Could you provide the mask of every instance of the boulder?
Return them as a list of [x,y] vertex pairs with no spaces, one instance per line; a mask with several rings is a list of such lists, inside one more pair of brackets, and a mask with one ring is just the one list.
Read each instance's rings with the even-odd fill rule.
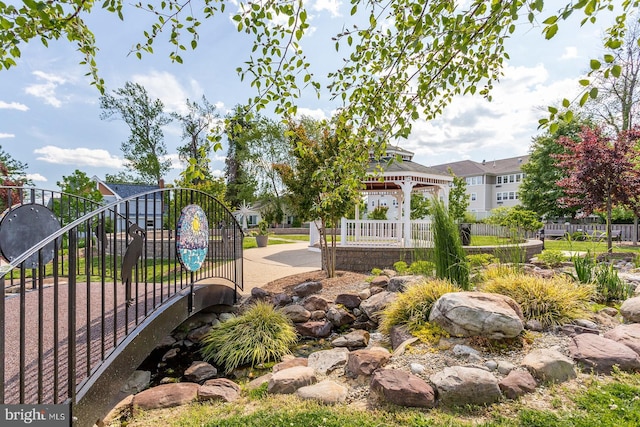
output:
[[317,381],[313,368],[299,366],[282,370],[273,374],[268,383],[268,393],[275,394],[291,394],[296,392],[299,388],[313,384]]
[[498,294],[475,292],[454,292],[442,295],[434,304],[429,317],[429,321],[435,322],[453,336],[464,337],[481,336],[493,339],[512,338],[518,336],[523,329],[522,313],[517,303],[509,297]]
[[205,325],[190,331],[187,335],[187,339],[192,342],[194,343],[198,343],[208,334],[211,329],[211,325]]
[[348,395],[348,388],[330,380],[326,380],[315,384],[302,387],[296,391],[296,395],[302,399],[319,401],[325,404],[332,404],[345,402]]
[[273,296],[272,299],[272,304],[276,307],[282,307],[292,303],[293,300],[291,296],[286,293],[282,292],[284,293],[279,293]]
[[219,400],[227,402],[232,402],[238,400],[241,394],[241,390],[239,386],[229,379],[223,378],[216,379],[211,379],[206,381],[200,388],[198,394],[198,398],[201,400]]
[[373,372],[386,364],[390,359],[391,355],[388,350],[380,347],[373,347],[372,349],[360,350],[355,351],[349,354],[348,361],[345,370],[346,376],[353,378],[357,378],[361,376],[370,376]]
[[456,366],[443,368],[445,369],[433,375],[429,378],[435,386],[440,400],[443,404],[459,406],[469,404],[480,405],[494,403],[502,397],[497,378],[488,371],[479,368]]
[[594,370],[595,372],[607,374],[611,373],[613,366],[616,365],[622,370],[627,371],[640,371],[640,356],[635,351],[623,344],[601,336],[590,334],[584,334],[573,337],[572,341],[569,345],[569,350],[571,357],[586,367]]
[[390,331],[390,340],[392,349],[395,350],[404,342],[409,339],[413,338],[413,336],[408,330],[405,325],[394,325]]
[[349,309],[353,309],[359,307],[360,303],[361,303],[361,299],[358,295],[354,294],[346,293],[336,295],[335,304],[339,304]]
[[593,334],[598,335],[600,330],[596,329],[588,328],[578,325],[572,324],[566,324],[559,327],[559,331],[566,335],[570,337],[574,337],[581,334]]
[[344,326],[348,325],[352,323],[356,320],[355,316],[345,309],[337,306],[333,306],[327,310],[326,315],[327,320],[330,321],[335,328],[340,328]]
[[295,304],[286,306],[281,309],[282,313],[286,315],[292,322],[297,323],[303,323],[308,321],[311,317],[311,313],[301,305]]
[[620,312],[625,322],[630,323],[640,323],[640,297],[635,297],[627,299],[623,302],[620,308]]
[[217,369],[210,364],[206,362],[202,361],[194,361],[184,372],[184,376],[187,381],[197,383],[204,381],[213,377],[217,375]]
[[269,298],[270,294],[269,292],[263,289],[258,287],[255,287],[251,289],[251,297],[258,300],[263,300]]
[[397,299],[398,295],[392,292],[383,291],[369,297],[367,300],[362,301],[359,308],[366,314],[369,319],[376,321],[378,321],[379,315],[382,310],[389,304]]
[[381,275],[373,278],[370,283],[370,287],[375,287],[384,288],[388,285],[389,281],[389,277],[385,275]]
[[520,364],[524,367],[537,379],[546,382],[563,382],[576,377],[573,361],[556,350],[550,349],[537,349],[527,354]]
[[245,386],[247,390],[254,390],[260,387],[265,383],[269,382],[273,375],[274,374],[270,372],[268,373],[263,375],[249,382]]
[[387,286],[387,291],[392,292],[404,292],[407,286],[419,280],[421,278],[417,276],[396,276],[389,279]]
[[374,372],[371,380],[370,389],[373,394],[387,402],[400,406],[432,408],[435,406],[435,393],[433,389],[429,384],[419,377],[399,370],[391,369],[379,369]]
[[326,311],[329,306],[329,301],[321,297],[315,295],[311,295],[305,300],[303,304],[304,308],[312,312],[317,310],[321,310]]
[[143,410],[147,410],[174,407],[183,405],[195,401],[198,396],[199,385],[195,383],[184,382],[182,383],[163,384],[146,390],[134,396],[132,406]]
[[147,388],[149,386],[151,377],[151,371],[136,370],[131,375],[123,387],[121,391],[125,394],[136,394]]
[[317,321],[317,320],[321,320],[326,318],[326,312],[323,310],[314,310],[316,311],[312,311],[311,314],[310,320]]
[[528,371],[524,370],[512,370],[508,375],[499,382],[499,388],[504,396],[509,399],[516,399],[524,394],[534,392],[537,384],[536,381]]
[[303,357],[293,357],[295,358],[288,359],[274,365],[271,372],[275,373],[282,370],[294,367],[301,366],[305,367],[308,366],[308,359]]
[[318,373],[322,375],[326,375],[339,368],[345,366],[349,357],[349,350],[345,348],[336,348],[329,350],[323,350],[312,353],[308,356],[308,365],[306,366],[313,368]]
[[355,330],[343,336],[337,338],[330,343],[334,347],[345,347],[351,350],[359,348],[363,348],[367,346],[369,342],[370,336],[369,332],[362,330]]
[[313,281],[308,281],[298,285],[293,288],[293,294],[299,297],[303,298],[316,293],[320,291],[323,287],[321,282]]
[[310,321],[308,322],[295,324],[296,331],[303,336],[318,338],[323,338],[331,335],[332,325],[329,321]]
[[630,348],[640,355],[640,323],[635,323],[633,324],[627,324],[618,326],[608,331],[604,335],[604,337],[620,343]]

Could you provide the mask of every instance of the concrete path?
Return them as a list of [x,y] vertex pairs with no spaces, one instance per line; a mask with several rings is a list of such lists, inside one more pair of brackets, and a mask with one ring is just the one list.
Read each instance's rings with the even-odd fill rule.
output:
[[316,271],[321,269],[321,255],[319,251],[315,250],[309,250],[309,246],[308,242],[272,245],[262,248],[254,248],[243,251],[244,287],[243,294],[250,294],[252,288],[262,286],[270,282],[280,278],[301,273]]

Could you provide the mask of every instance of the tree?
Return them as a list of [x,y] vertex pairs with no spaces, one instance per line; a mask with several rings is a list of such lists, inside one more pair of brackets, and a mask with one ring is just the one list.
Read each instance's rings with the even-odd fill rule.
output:
[[180,122],[182,127],[182,139],[187,142],[178,148],[179,157],[182,161],[186,162],[188,166],[184,172],[185,176],[195,184],[205,180],[211,179],[210,160],[210,155],[212,151],[221,148],[219,140],[219,128],[220,116],[217,112],[215,106],[209,103],[204,95],[202,98],[202,105],[195,102],[186,101],[188,112],[185,116],[177,113],[172,113],[171,116]]
[[524,208],[521,206],[517,205],[512,207],[499,207],[492,210],[490,216],[486,219],[485,223],[498,225],[506,227],[515,232],[519,229],[523,229],[529,231],[535,231],[540,229],[543,225],[536,212]]
[[431,204],[429,199],[422,194],[418,193],[414,193],[411,197],[410,206],[410,219],[413,220],[422,219],[426,217],[430,214],[430,208]]
[[[345,59],[338,68],[328,75],[330,96],[344,102],[343,115],[356,126],[355,130],[373,144],[373,134],[382,131],[387,137],[407,135],[411,128],[411,121],[421,117],[428,120],[440,114],[456,94],[477,94],[490,98],[494,82],[500,78],[508,54],[504,44],[525,19],[537,26],[542,17],[542,35],[549,40],[557,34],[561,22],[578,13],[585,14],[581,24],[596,22],[601,11],[614,14],[613,24],[606,30],[605,46],[611,49],[623,47],[625,26],[640,2],[636,0],[620,2],[614,0],[564,1],[553,5],[557,12],[547,17],[544,0],[472,0],[465,2],[442,0],[418,2],[407,0],[376,2],[353,0],[349,20],[332,40]],[[133,51],[139,57],[154,50],[153,45],[159,36],[169,34],[171,61],[182,63],[181,51],[198,47],[200,27],[204,20],[226,22],[231,9],[237,30],[251,35],[253,43],[237,72],[258,91],[251,103],[260,109],[273,102],[278,113],[296,113],[296,99],[307,86],[320,93],[325,76],[316,77],[302,47],[304,40],[312,34],[307,3],[270,0],[260,2],[242,1],[232,9],[223,1],[205,0],[197,7],[192,7],[190,0],[179,2],[171,0],[158,3],[137,3],[136,7],[149,12],[156,22],[141,31],[142,41],[134,46]],[[86,20],[97,3],[78,0],[33,0],[16,5],[11,2],[0,4],[0,68],[11,68],[22,55],[22,44],[36,39],[46,45],[53,39],[65,39],[77,45],[95,85],[104,91],[96,59],[96,40]],[[592,70],[619,76],[621,67],[605,60],[590,60]],[[101,8],[124,19],[123,0],[103,0]],[[568,118],[569,114],[553,108],[545,124],[560,116]],[[598,94],[586,87],[579,104]],[[564,99],[561,104],[569,106],[572,101]]]
[[225,198],[232,207],[236,208],[245,202],[252,203],[255,199],[257,184],[256,180],[247,170],[251,161],[251,153],[249,145],[254,125],[252,117],[248,112],[246,106],[236,106],[233,112],[227,116],[225,126],[225,133],[227,137],[228,145],[227,157],[225,161],[226,191]]
[[448,206],[448,212],[455,222],[459,222],[463,221],[470,202],[469,201],[469,196],[466,192],[467,183],[465,178],[456,176],[449,167],[449,172],[453,179],[453,185],[450,190],[448,198],[449,205]]
[[[0,175],[1,179],[0,184],[5,187],[21,187],[26,184],[31,183],[26,177],[26,172],[27,164],[26,164],[15,159],[9,154],[3,150],[0,145]],[[0,213],[11,206],[20,202],[20,195],[18,192],[5,188],[0,188]]]
[[578,118],[569,123],[561,123],[554,133],[549,130],[533,139],[528,162],[522,165],[522,170],[525,174],[518,192],[518,196],[524,207],[537,213],[539,217],[553,218],[558,217],[575,217],[578,208],[574,206],[570,207],[559,204],[558,200],[566,196],[565,190],[557,185],[556,182],[567,176],[564,169],[559,167],[557,155],[565,153],[565,148],[558,140],[563,137],[577,141],[581,130],[583,126],[592,126],[589,120]]
[[368,152],[352,133],[351,128],[339,115],[329,123],[324,121],[318,122],[307,118],[297,122],[291,121],[288,134],[293,164],[280,164],[274,165],[288,189],[289,204],[303,221],[308,220],[315,221],[319,231],[322,256],[324,263],[323,267],[329,277],[335,277],[336,235],[336,227],[354,204],[360,201],[361,180],[355,178],[365,174],[369,159]]
[[55,182],[64,194],[58,200],[54,200],[54,205],[59,204],[55,211],[60,213],[62,225],[69,223],[76,219],[79,215],[92,209],[83,202],[79,202],[76,198],[71,196],[78,196],[96,203],[102,202],[103,196],[97,188],[96,184],[86,173],[76,169],[71,175],[62,177],[62,181]]
[[111,183],[134,184],[148,184],[148,182],[138,176],[133,175],[123,171],[116,174],[105,174],[105,182]]
[[612,252],[611,229],[612,209],[617,203],[634,209],[637,216],[640,205],[637,198],[640,193],[640,171],[637,167],[640,161],[640,153],[634,148],[640,139],[640,130],[636,129],[621,132],[614,138],[604,135],[600,128],[592,129],[584,127],[580,133],[580,137],[578,141],[565,137],[559,139],[560,144],[566,149],[566,153],[555,155],[560,161],[558,165],[566,171],[567,176],[556,183],[566,191],[566,195],[558,201],[567,206],[576,206],[582,209],[583,214],[588,215],[597,210],[606,211],[607,243],[608,252]]
[[129,128],[131,133],[127,141],[122,142],[121,148],[125,158],[146,183],[158,183],[171,166],[170,160],[161,160],[167,153],[162,127],[172,121],[164,112],[164,104],[158,99],[152,99],[142,85],[128,81],[123,88],[115,90],[113,95],[109,94],[100,97],[100,106],[103,111],[100,118],[105,119],[117,118],[123,120]]

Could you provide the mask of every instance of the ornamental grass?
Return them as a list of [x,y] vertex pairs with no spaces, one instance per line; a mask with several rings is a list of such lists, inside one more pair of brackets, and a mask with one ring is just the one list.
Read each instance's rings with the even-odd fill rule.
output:
[[389,304],[382,312],[381,320],[379,326],[380,331],[384,333],[389,334],[393,326],[400,325],[405,325],[410,332],[415,332],[428,322],[429,316],[434,303],[443,295],[448,293],[461,291],[459,287],[446,280],[440,279],[433,279],[409,285],[404,292],[399,294],[396,300]]
[[223,369],[227,373],[240,366],[249,365],[253,366],[272,361],[278,361],[285,355],[290,353],[290,349],[297,341],[297,335],[292,323],[286,315],[269,304],[264,302],[255,302],[241,315],[226,321],[212,328],[203,341],[204,346],[201,351],[205,361],[210,361]]
[[538,320],[545,328],[554,325],[560,325],[579,318],[590,318],[589,306],[594,296],[594,288],[590,285],[579,284],[562,275],[549,279],[521,274],[506,274],[508,275],[495,276],[485,281],[479,288],[485,292],[497,293],[511,297],[519,304],[526,320]]

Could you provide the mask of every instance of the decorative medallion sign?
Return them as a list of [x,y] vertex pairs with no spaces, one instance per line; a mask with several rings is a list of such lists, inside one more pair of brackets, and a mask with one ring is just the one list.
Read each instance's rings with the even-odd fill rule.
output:
[[209,238],[209,228],[207,219],[205,213],[200,206],[193,204],[183,207],[177,226],[176,237],[176,245],[178,257],[183,267],[189,271],[196,271],[201,268],[207,254]]

